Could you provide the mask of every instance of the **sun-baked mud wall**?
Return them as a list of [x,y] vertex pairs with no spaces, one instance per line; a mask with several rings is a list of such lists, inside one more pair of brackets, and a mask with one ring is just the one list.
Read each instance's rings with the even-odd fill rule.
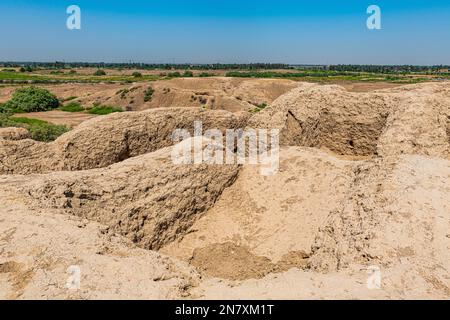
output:
[[203,131],[212,128],[222,130],[240,128],[245,127],[247,115],[243,114],[235,114],[225,111],[211,111],[195,108],[170,108],[168,109],[156,109],[140,112],[127,112],[94,119],[85,122],[72,131],[65,134],[52,143],[45,143],[28,140],[12,141],[0,140],[0,174],[27,174],[66,170],[73,171],[104,167],[123,160],[173,145],[172,134],[176,129],[185,129],[193,134],[194,121],[202,121]]
[[148,154],[132,158],[105,168],[74,172],[60,172],[35,176],[22,176],[16,186],[18,193],[23,195],[23,201],[33,206],[62,209],[66,213],[101,222],[109,227],[109,231],[119,233],[127,237],[140,246],[149,249],[158,249],[164,244],[183,236],[194,221],[213,205],[224,189],[236,179],[238,172],[238,165],[177,165],[172,163],[171,152],[172,148],[168,147]]
[[250,126],[259,127],[277,128],[281,130],[281,144],[289,146],[303,146],[327,149],[341,155],[367,156],[376,154],[378,140],[384,129],[393,101],[384,95],[374,93],[372,94],[352,93],[346,92],[343,88],[335,86],[311,86],[295,89],[276,100],[271,107],[250,119]]

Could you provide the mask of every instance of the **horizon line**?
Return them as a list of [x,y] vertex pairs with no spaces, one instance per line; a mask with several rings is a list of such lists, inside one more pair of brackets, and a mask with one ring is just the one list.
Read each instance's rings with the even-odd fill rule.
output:
[[31,61],[0,60],[0,64],[50,64],[54,63],[71,64],[114,64],[137,65],[160,65],[185,66],[189,65],[194,66],[221,65],[256,65],[260,64],[271,65],[282,65],[290,67],[305,66],[311,67],[318,66],[322,67],[331,66],[385,66],[396,67],[403,66],[426,67],[450,66],[450,64],[417,64],[372,64],[368,63],[364,64],[358,63],[354,64],[350,63],[317,64],[303,63],[266,62],[245,62],[247,63],[229,62],[225,63],[219,62],[210,63],[174,62],[125,62],[97,61],[93,62],[85,61]]

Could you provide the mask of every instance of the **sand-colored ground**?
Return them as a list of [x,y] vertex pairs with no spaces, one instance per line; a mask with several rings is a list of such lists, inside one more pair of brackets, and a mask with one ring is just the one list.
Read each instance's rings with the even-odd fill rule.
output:
[[[96,104],[108,105],[121,107],[125,110],[143,110],[151,108],[172,107],[199,107],[207,109],[222,109],[234,112],[241,111],[251,111],[263,104],[270,104],[278,97],[299,85],[299,83],[294,81],[274,79],[251,79],[216,77],[209,78],[186,78],[149,82],[137,82],[133,84],[109,84],[105,83],[91,84],[75,84],[39,85],[55,94],[60,100],[73,99],[62,103],[77,102],[87,109]],[[74,127],[94,116],[88,114],[57,111],[21,114],[18,116],[38,119],[57,124],[61,124]],[[355,92],[365,92],[388,88],[395,88],[401,85],[391,83],[379,82],[336,82],[348,91]],[[0,87],[0,103],[8,101],[19,86]],[[155,90],[150,101],[144,101],[145,91],[151,88]],[[92,71],[82,69],[84,73]],[[113,74],[122,74],[119,70]]]
[[[296,81],[269,79],[249,79],[218,77],[211,78],[179,78],[149,82],[138,82],[131,84],[75,84],[43,85],[42,87],[49,90],[62,100],[69,98],[75,98],[70,101],[77,102],[88,109],[94,104],[118,106],[128,110],[142,110],[151,108],[174,107],[200,107],[208,109],[216,109],[233,111],[251,110],[264,103],[269,104],[281,95],[298,85]],[[0,88],[0,103],[7,101],[18,86]],[[150,100],[144,101],[145,93],[151,87],[154,91]]]
[[[47,144],[5,137],[0,142],[0,297],[11,299],[38,298],[97,298],[280,299],[450,299],[450,84],[434,83],[381,89],[370,92],[349,92],[340,86],[297,83],[294,87],[275,97],[267,108],[256,114],[194,108],[163,108],[117,114],[88,120],[54,142]],[[191,131],[194,119],[203,120],[206,128],[278,128],[281,132],[280,169],[274,176],[262,176],[255,165],[176,165],[170,156],[174,146],[168,135],[176,127]],[[231,84],[232,96],[243,94],[253,86],[262,85],[252,96],[256,97],[266,91],[264,82]],[[66,289],[69,266],[77,266],[81,272],[80,290]],[[189,81],[177,80],[185,90],[191,90]],[[211,92],[218,85],[224,91],[223,82],[209,84]],[[379,289],[373,286],[378,276],[381,281]]]
[[387,82],[361,82],[341,81],[337,81],[333,83],[327,83],[330,84],[335,84],[339,85],[343,87],[348,91],[353,92],[366,92],[383,89],[394,88],[402,86],[402,84],[391,83]]
[[50,110],[52,111],[40,112],[35,112],[16,114],[15,117],[22,117],[41,120],[49,122],[54,124],[61,125],[65,125],[71,128],[73,128],[85,121],[96,117],[96,115],[80,112],[66,112],[58,110]]

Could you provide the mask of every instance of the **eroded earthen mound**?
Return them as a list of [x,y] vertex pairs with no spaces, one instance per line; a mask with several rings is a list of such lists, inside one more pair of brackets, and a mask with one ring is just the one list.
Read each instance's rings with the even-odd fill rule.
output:
[[194,121],[201,121],[204,130],[212,128],[222,130],[246,127],[246,114],[235,114],[224,111],[214,111],[186,108],[168,108],[139,112],[119,113],[86,121],[75,129],[63,135],[53,142],[49,143],[43,143],[30,140],[14,141],[0,140],[0,173],[7,174],[20,174],[41,173],[64,170],[73,171],[104,167],[133,157],[173,145],[172,133],[177,129],[186,129],[193,135]]
[[[369,93],[351,93],[338,86],[320,86],[309,84],[295,89],[277,99],[272,106],[250,119],[249,127],[278,128],[281,132],[281,144],[290,146],[294,145],[311,147],[324,148],[341,155],[366,156],[381,154],[385,156],[396,154],[421,154],[445,157],[450,151],[446,131],[446,122],[450,113],[449,98],[445,91],[436,89],[437,84],[428,84],[421,87],[411,86],[407,92],[398,93],[398,89],[376,91]],[[428,91],[422,88],[429,86]]]
[[[281,262],[284,257],[300,252],[310,255],[318,230],[324,226],[330,213],[338,209],[339,205],[350,191],[355,175],[354,171],[360,162],[337,159],[331,155],[313,148],[290,147],[281,149],[279,172],[272,176],[264,176],[259,173],[258,167],[246,164],[241,170],[238,178],[232,186],[226,189],[212,209],[195,223],[192,228],[196,232],[189,233],[180,240],[166,245],[161,251],[187,261],[197,248],[203,248],[202,252],[226,242],[231,242],[240,247],[245,247],[254,257],[266,257],[270,263],[274,265]],[[216,254],[212,251],[209,257],[212,266],[216,260]],[[231,278],[240,277],[238,269]],[[208,264],[204,261],[205,269]],[[208,271],[214,274],[213,269]]]
[[16,128],[10,127],[12,128],[0,128],[0,139],[9,140],[20,140],[29,139],[30,135],[27,129],[23,128]]
[[[124,161],[106,168],[75,172],[63,172],[38,176],[23,177],[20,181],[15,181],[15,186],[40,208],[56,208],[77,216],[100,222],[110,227],[110,231],[122,234],[146,249],[158,249],[164,244],[181,237],[199,216],[213,205],[224,189],[234,181],[238,172],[238,165],[173,165],[171,147]],[[182,143],[190,144],[191,139]]]
[[305,88],[300,87],[279,98],[271,107],[253,118],[250,125],[255,126],[274,125],[282,131],[282,144],[325,148],[342,155],[372,155],[376,153],[378,139],[385,127],[387,117],[394,102],[386,96],[374,93],[350,93],[338,86],[314,86]]

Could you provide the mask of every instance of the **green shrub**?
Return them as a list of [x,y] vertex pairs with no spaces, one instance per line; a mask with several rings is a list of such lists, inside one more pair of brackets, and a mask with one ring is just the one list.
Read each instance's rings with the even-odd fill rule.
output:
[[267,103],[264,102],[264,103],[259,104],[257,107],[260,109],[265,109],[267,107]]
[[107,73],[103,70],[99,69],[95,71],[93,75],[96,76],[105,76],[106,74]]
[[46,111],[58,108],[59,104],[57,97],[50,92],[48,90],[32,86],[32,87],[17,89],[14,93],[11,100],[6,103],[3,107],[15,112],[31,112]]
[[203,72],[199,74],[198,77],[210,77],[215,75],[205,72]]
[[172,72],[167,75],[170,77],[181,77],[181,73],[177,71],[178,72]]
[[0,113],[0,128],[12,126],[10,124],[9,116],[10,118],[11,114],[4,112],[5,113]]
[[85,110],[80,104],[81,103],[75,102],[71,102],[66,105],[60,107],[59,110],[67,112],[81,112]]
[[120,93],[120,98],[123,99],[124,99],[128,96],[126,95],[131,91],[128,89],[122,89],[118,91],[117,90],[116,95],[119,95]]
[[95,105],[93,108],[89,109],[88,113],[92,114],[101,115],[106,115],[112,113],[119,112],[123,112],[123,110],[122,108],[109,106]]
[[56,140],[58,137],[65,133],[69,131],[69,130],[66,126],[62,125],[56,125],[48,123],[44,123],[46,124],[36,125],[31,125],[28,130],[29,130],[32,139],[39,141],[47,142]]
[[193,77],[194,75],[192,71],[186,70],[183,75],[183,77]]
[[142,77],[142,74],[141,73],[136,71],[137,72],[133,72],[132,76],[138,78]]
[[0,114],[0,127],[20,127],[28,129],[30,133],[31,138],[38,141],[47,142],[54,140],[64,133],[69,131],[69,128],[63,125],[58,125],[52,124],[42,120],[20,117],[11,117],[6,114]]
[[0,103],[0,115],[1,115],[7,112],[8,110],[6,107],[4,103]]
[[151,100],[153,95],[155,91],[152,87],[149,87],[145,90],[144,95],[144,102],[152,101]]
[[258,105],[251,111],[256,113],[261,111],[263,110],[267,107],[267,103],[262,103]]

